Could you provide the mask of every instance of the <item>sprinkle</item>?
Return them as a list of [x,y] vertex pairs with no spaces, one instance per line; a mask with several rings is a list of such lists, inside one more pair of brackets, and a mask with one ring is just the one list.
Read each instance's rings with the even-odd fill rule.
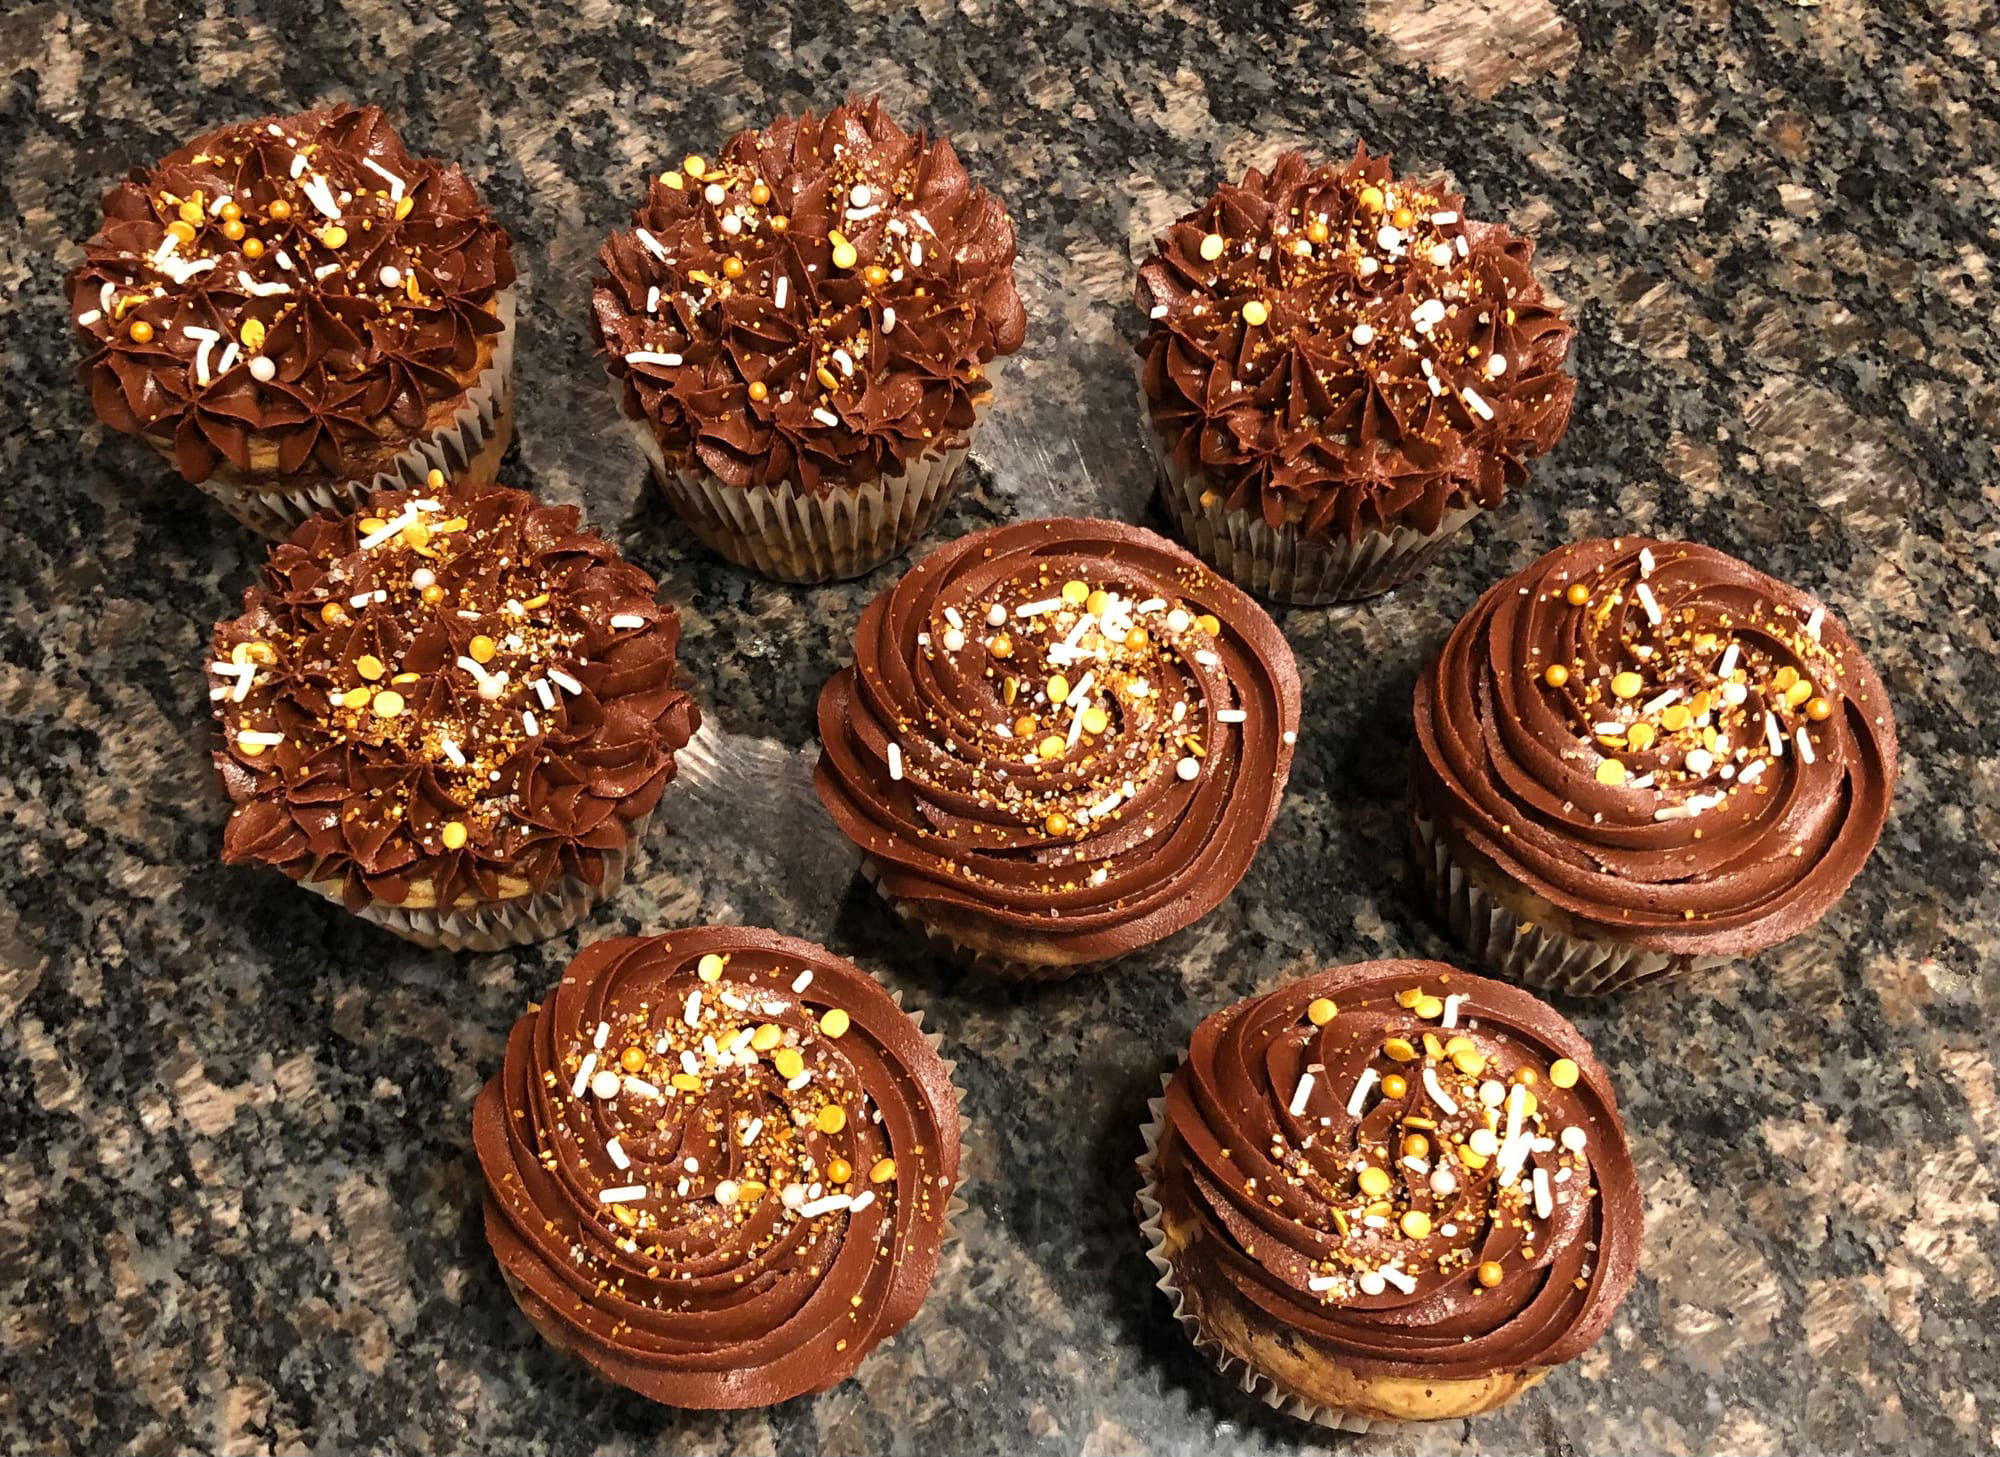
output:
[[813,978],[813,973],[811,969],[806,969],[792,982],[791,989],[796,995],[804,992],[810,984]]
[[1767,761],[1757,760],[1745,767],[1739,775],[1737,780],[1739,784],[1747,785],[1755,782],[1762,774]]
[[541,679],[534,679],[530,685],[535,692],[544,710],[553,709],[555,701],[553,693],[546,682]]
[[882,312],[882,331],[884,335],[892,333],[896,326],[897,315],[894,307],[885,307]]
[[1218,722],[1228,724],[1235,724],[1247,721],[1247,711],[1239,709],[1218,710],[1216,717]]
[[1288,1111],[1294,1117],[1302,1115],[1315,1083],[1314,1073],[1309,1069],[1302,1075],[1289,1104]]
[[1384,1266],[1379,1273],[1381,1278],[1394,1285],[1405,1294],[1414,1292],[1416,1285],[1414,1278],[1395,1266]]
[[1324,1292],[1332,1288],[1339,1283],[1340,1277],[1333,1275],[1310,1276],[1307,1282],[1307,1288],[1314,1293]]
[[1355,345],[1364,347],[1370,344],[1375,337],[1375,330],[1366,323],[1358,323],[1352,328],[1350,336],[1352,341]]
[[1804,763],[1809,765],[1815,762],[1815,755],[1805,726],[1801,725],[1797,730],[1794,738],[1800,758]]
[[358,544],[362,550],[370,550],[387,542],[400,535],[404,529],[417,521],[419,513],[413,504],[405,506],[397,516],[376,530],[361,538]]
[[669,367],[679,367],[683,362],[683,356],[677,353],[642,350],[635,350],[625,354],[624,358],[627,363],[638,364],[651,364]]
[[606,1068],[597,1071],[591,1079],[590,1090],[593,1095],[601,1100],[608,1100],[616,1096],[621,1086],[619,1074],[612,1069]]
[[1485,371],[1489,378],[1497,378],[1504,374],[1508,366],[1508,362],[1505,356],[1497,353],[1489,356],[1486,362]]
[[302,184],[301,189],[316,208],[328,219],[337,222],[342,219],[342,212],[326,179],[317,173]]
[[530,710],[523,709],[521,717],[524,729],[529,737],[539,736],[539,722],[537,716]]
[[789,283],[787,275],[780,274],[774,282],[772,298],[774,306],[781,310],[786,307]]
[[855,371],[855,363],[852,357],[844,348],[836,347],[832,352],[832,356],[841,369],[843,374],[851,377]]
[[1775,714],[1767,712],[1764,719],[1768,745],[1773,758],[1782,756],[1784,748],[1783,735]]
[[1824,617],[1824,607],[1816,605],[1809,616],[1804,629],[1807,635],[1816,641],[1820,640]]
[[647,1185],[630,1185],[600,1190],[598,1197],[599,1201],[605,1203],[620,1203],[636,1201],[647,1197]]
[[1483,419],[1489,421],[1494,419],[1494,412],[1478,393],[1469,386],[1461,387],[1461,394],[1467,406]]
[[816,407],[812,412],[812,417],[815,421],[828,428],[836,428],[840,423],[838,416],[823,407]]
[[1549,1218],[1553,1211],[1554,1204],[1547,1171],[1538,1166],[1532,1173],[1532,1183],[1536,1217],[1545,1220]]
[[615,630],[635,630],[645,626],[646,620],[641,614],[616,614],[610,619],[609,626]]
[[903,756],[899,745],[892,741],[887,748],[887,754],[889,773],[892,781],[900,781],[903,777]]
[[657,312],[660,295],[660,290],[657,284],[649,287],[645,309],[646,314],[652,314]]
[[633,1076],[626,1076],[623,1081],[624,1090],[629,1094],[640,1096],[659,1102],[665,1102],[664,1094],[657,1086],[650,1082]]
[[1200,775],[1200,764],[1198,760],[1191,756],[1181,758],[1176,765],[1176,774],[1182,781],[1192,781]]
[[683,1015],[684,1022],[691,1027],[698,1023],[701,1001],[700,990],[691,990],[686,999]]
[[669,261],[669,256],[658,240],[647,230],[643,228],[635,228],[635,235],[642,245],[662,261]]
[[283,743],[285,738],[282,733],[244,730],[237,735],[237,742],[242,745],[268,747]]
[[1580,1152],[1587,1146],[1587,1135],[1581,1126],[1571,1125],[1563,1129],[1559,1137],[1563,1147],[1572,1152]]
[[1455,1115],[1459,1110],[1459,1106],[1444,1090],[1437,1077],[1436,1070],[1433,1066],[1426,1066],[1423,1071],[1422,1080],[1427,1093],[1440,1110],[1448,1116]]
[[[1359,1276],[1356,1283],[1364,1295],[1378,1296],[1384,1292],[1386,1284],[1382,1274],[1378,1272],[1368,1272]],[[1378,1224],[1385,1224],[1386,1221],[1369,1221]]]
[[1635,591],[1652,625],[1657,626],[1663,622],[1663,614],[1650,588],[1643,581],[1635,585]]
[[1371,1067],[1364,1069],[1359,1076],[1347,1102],[1345,1111],[1350,1118],[1360,1116],[1366,1095],[1378,1079],[1377,1071]]
[[1064,604],[1063,600],[1059,597],[1021,604],[1014,609],[1015,616],[1025,618],[1041,615],[1061,609]]
[[571,1093],[573,1098],[581,1098],[589,1084],[597,1059],[594,1051],[584,1057],[572,1085]]
[[615,1136],[606,1141],[605,1150],[609,1158],[616,1168],[622,1171],[630,1167],[630,1160],[623,1150],[620,1141]]
[[1458,1008],[1468,998],[1466,994],[1450,994],[1443,999],[1444,1006],[1440,1022],[1440,1027],[1449,1029],[1458,1026]]
[[835,1194],[801,1205],[796,1212],[802,1218],[812,1218],[827,1213],[850,1209],[854,1201],[849,1195]]
[[1150,310],[1149,315],[1150,319],[1157,320],[1167,316],[1169,309],[1166,304],[1159,304]]

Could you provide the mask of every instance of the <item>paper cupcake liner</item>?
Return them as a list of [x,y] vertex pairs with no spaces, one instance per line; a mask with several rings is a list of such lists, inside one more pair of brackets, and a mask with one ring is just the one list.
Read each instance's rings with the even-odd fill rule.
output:
[[1465,870],[1434,823],[1414,813],[1410,819],[1412,854],[1437,910],[1463,945],[1488,969],[1530,987],[1576,997],[1598,997],[1726,966],[1732,957],[1665,954],[1615,942],[1575,938],[1524,919],[1489,895]]
[[1409,527],[1365,533],[1358,542],[1306,538],[1290,523],[1274,530],[1255,512],[1227,509],[1222,493],[1204,471],[1184,471],[1166,440],[1147,418],[1144,432],[1156,462],[1161,498],[1178,531],[1195,553],[1237,584],[1269,600],[1289,605],[1324,605],[1362,600],[1385,592],[1418,575],[1452,536],[1481,512],[1479,507],[1465,507],[1448,512],[1437,530],[1425,534]]
[[468,389],[464,402],[445,425],[398,453],[382,469],[367,477],[305,485],[259,487],[213,478],[196,484],[244,525],[268,537],[282,540],[306,520],[323,511],[354,512],[375,492],[424,486],[430,470],[440,470],[450,479],[492,479],[512,433],[511,374],[514,350],[516,301],[512,287],[497,295],[497,313],[502,325],[487,366]]
[[[962,1241],[962,1233],[955,1224],[970,1208],[962,1195],[968,1183],[966,1168],[972,1122],[964,1112],[965,1092],[956,1079],[957,1061],[942,1055],[942,1034],[923,1030],[924,1009],[904,1009],[901,990],[883,986],[896,1006],[908,1018],[945,1067],[955,1097],[959,1135],[959,1173],[940,1224],[939,1255]],[[548,1345],[586,1367],[597,1379],[609,1381],[590,1363],[588,1344],[549,1310],[545,1302],[528,1289],[504,1263],[495,1258],[504,1283],[519,1310]],[[884,1345],[900,1337],[900,1329],[872,1347],[855,1367],[856,1372]],[[928,1301],[936,1287],[936,1275],[924,1301]],[[675,1410],[711,1409],[674,1407]],[[839,1379],[851,1379],[852,1373]]]
[[1291,1416],[1332,1430],[1357,1433],[1398,1429],[1402,1423],[1378,1421],[1313,1401],[1289,1390],[1234,1354],[1208,1333],[1182,1292],[1166,1249],[1162,1207],[1158,1186],[1156,1163],[1158,1144],[1165,1128],[1165,1088],[1172,1082],[1172,1072],[1161,1075],[1162,1096],[1148,1101],[1149,1120],[1143,1128],[1144,1152],[1136,1163],[1143,1180],[1138,1199],[1147,1257],[1158,1272],[1157,1287],[1166,1295],[1175,1317],[1198,1350],[1212,1359],[1219,1371],[1243,1392]]
[[934,949],[964,968],[1005,980],[1026,981],[1062,981],[1111,966],[1112,959],[1070,964],[1046,964],[1005,957],[959,940],[949,930],[926,917],[918,904],[894,896],[884,888],[881,867],[871,858],[863,856],[860,866],[862,876],[898,918],[920,932]]
[[[857,577],[906,552],[930,527],[956,491],[961,466],[994,395],[991,387],[975,405],[975,420],[962,437],[872,481],[822,492],[806,492],[787,482],[750,488],[729,485],[686,459],[669,460],[647,421],[624,416],[624,383],[614,378],[611,385],[622,418],[652,467],[654,477],[674,510],[706,546],[729,560],[783,582],[812,583]],[[1000,361],[985,366],[991,384]]]
[[[622,886],[629,864],[631,848],[642,842],[652,817],[651,813],[630,822],[626,847],[602,853],[603,882],[595,888],[579,876],[567,875],[543,891],[526,896],[444,910],[409,908],[382,901],[370,901],[353,914],[421,946],[454,951],[493,951],[544,940],[571,929]],[[303,887],[344,906],[342,882],[301,880]]]

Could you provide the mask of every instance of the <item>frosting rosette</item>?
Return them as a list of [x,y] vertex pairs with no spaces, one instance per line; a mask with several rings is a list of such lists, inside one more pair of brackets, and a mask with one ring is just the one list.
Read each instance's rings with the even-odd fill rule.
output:
[[948,141],[903,129],[872,99],[846,102],[820,117],[808,112],[734,135],[714,160],[692,155],[653,182],[630,230],[613,234],[602,249],[592,310],[595,332],[629,414],[643,421],[667,460],[688,463],[731,488],[791,485],[810,495],[875,481],[965,437],[990,386],[984,366],[1022,344],[1026,316],[1014,284],[1015,231],[1000,200],[971,182]]
[[1215,907],[1240,881],[1275,817],[1292,759],[1300,706],[1299,680],[1283,634],[1250,599],[1180,548],[1144,530],[1107,521],[1056,519],[1018,523],[967,536],[934,552],[862,613],[851,666],[831,678],[819,697],[817,789],[838,827],[863,853],[867,873],[896,908],[960,947],[1014,969],[1063,969],[1114,958],[1185,927]]
[[566,881],[608,891],[625,851],[675,773],[675,755],[699,725],[699,712],[677,681],[678,613],[654,600],[655,582],[603,537],[582,528],[578,511],[495,485],[445,485],[440,475],[425,489],[378,493],[358,515],[314,517],[270,553],[260,583],[245,591],[242,614],[217,626],[207,681],[221,740],[213,758],[232,807],[222,843],[225,860],[269,864],[362,910],[377,904],[437,911],[530,898]]
[[1412,1419],[1468,1416],[1500,1404],[1590,1346],[1604,1332],[1636,1273],[1643,1220],[1640,1194],[1608,1077],[1576,1030],[1531,994],[1432,962],[1384,961],[1327,970],[1211,1014],[1197,1028],[1148,1130],[1146,1229],[1163,1281],[1199,1340],[1252,1371],[1274,1402],[1315,1418]]
[[1227,512],[1243,512],[1317,542],[1350,542],[1397,527],[1435,533],[1456,509],[1496,507],[1525,477],[1525,461],[1550,449],[1566,428],[1575,385],[1564,369],[1573,331],[1530,269],[1534,244],[1503,226],[1469,220],[1461,197],[1437,183],[1395,178],[1386,159],[1360,148],[1347,164],[1313,164],[1296,151],[1281,156],[1268,173],[1254,168],[1169,228],[1139,270],[1135,300],[1152,322],[1139,348],[1149,418],[1182,471],[1200,474]]
[[1809,927],[1835,902],[1865,863],[1886,822],[1897,772],[1895,721],[1883,685],[1842,623],[1816,600],[1709,546],[1632,537],[1565,545],[1488,591],[1456,627],[1416,688],[1412,797],[1421,840],[1511,916],[1570,947],[1616,961],[1615,947],[1648,954],[1648,973],[1709,958],[1749,955]]
[[412,443],[446,426],[495,355],[505,328],[503,296],[515,278],[509,240],[458,167],[410,153],[378,108],[337,105],[292,116],[236,123],[208,134],[130,176],[104,196],[102,223],[67,282],[72,324],[85,355],[80,371],[98,416],[111,428],[143,437],[196,483],[224,473],[242,482],[342,481],[371,476]]
[[609,1379],[668,1405],[716,1409],[766,1405],[835,1385],[917,1312],[933,1280],[958,1178],[961,1124],[949,1067],[896,1000],[866,973],[814,945],[762,930],[710,926],[663,936],[599,941],[577,956],[553,994],[514,1024],[502,1067],[476,1099],[472,1130],[486,1185],[485,1232],[519,1305],[544,1336]]

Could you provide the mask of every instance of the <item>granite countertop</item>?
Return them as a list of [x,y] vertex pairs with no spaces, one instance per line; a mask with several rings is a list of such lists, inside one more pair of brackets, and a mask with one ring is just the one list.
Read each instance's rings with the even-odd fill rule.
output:
[[[0,480],[0,1118],[0,1449],[53,1451],[1068,1452],[1991,1450],[2000,1440],[2000,1104],[1990,1030],[2000,1018],[1994,843],[2000,842],[2000,534],[1994,276],[2000,261],[2000,26],[1984,0],[1874,6],[1865,0],[1355,0],[1347,5],[1085,0],[623,5],[168,6],[28,2],[0,16],[11,98],[0,114]],[[1363,608],[1282,613],[1305,679],[1306,715],[1287,804],[1243,887],[1211,918],[1101,977],[1021,990],[943,972],[836,860],[804,785],[815,691],[842,659],[858,606],[897,574],[811,590],[765,583],[707,557],[667,515],[615,421],[582,324],[592,255],[654,167],[772,113],[852,91],[936,123],[1016,212],[1031,338],[978,447],[970,486],[932,536],[1059,510],[1158,521],[1131,403],[1131,267],[1151,236],[1216,182],[1292,143],[1339,155],[1363,137],[1409,167],[1449,169],[1477,212],[1537,235],[1547,277],[1578,313],[1580,393],[1575,425],[1521,500],[1479,522],[1416,584]],[[1615,1072],[1648,1200],[1644,1269],[1606,1339],[1499,1416],[1354,1440],[1273,1416],[1208,1371],[1167,1315],[1130,1214],[1144,1101],[1205,1011],[1311,967],[1381,955],[1452,955],[1405,879],[1400,808],[1414,674],[1480,588],[1563,539],[1624,529],[1707,539],[1839,604],[1895,695],[1907,760],[1892,823],[1859,883],[1821,925],[1750,966],[1572,1013]],[[73,383],[59,284],[114,177],[212,123],[339,98],[383,102],[418,146],[462,159],[514,232],[523,264],[519,433],[506,478],[586,508],[681,604],[689,669],[710,720],[625,892],[575,932],[514,954],[454,956],[411,948],[270,875],[222,866],[200,665],[208,632],[251,578],[259,543],[92,416]],[[468,1111],[513,1019],[584,941],[712,919],[763,924],[826,942],[933,1010],[977,1118],[969,1215],[922,1313],[834,1391],[726,1418],[652,1408],[550,1351],[516,1313],[483,1244]]]

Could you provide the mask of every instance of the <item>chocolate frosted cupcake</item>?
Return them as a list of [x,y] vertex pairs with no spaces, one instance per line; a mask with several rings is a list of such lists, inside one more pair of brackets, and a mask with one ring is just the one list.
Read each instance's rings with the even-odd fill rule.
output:
[[853,965],[812,944],[760,930],[714,927],[594,943],[575,959],[552,996],[515,1023],[502,1067],[476,1100],[472,1129],[486,1183],[485,1232],[519,1306],[544,1337],[608,1379],[670,1406],[705,1408],[759,1407],[836,1385],[917,1312],[935,1276],[959,1177],[961,1120],[950,1068],[897,999]]
[[1256,604],[1180,549],[1147,531],[1102,520],[1029,521],[970,535],[934,552],[863,612],[852,666],[833,677],[820,694],[817,789],[838,827],[864,854],[864,872],[899,913],[998,972],[1047,977],[1117,957],[1186,927],[1221,903],[1242,877],[1273,822],[1292,759],[1300,705],[1299,682],[1286,640]]
[[605,243],[592,316],[619,400],[673,507],[712,550],[784,581],[856,576],[905,551],[928,527],[949,497],[975,425],[988,403],[993,362],[1021,346],[1026,318],[1013,282],[1014,230],[1001,201],[970,183],[949,142],[902,130],[876,102],[847,102],[823,116],[780,117],[763,130],[737,133],[714,162],[693,155],[653,183],[631,229]]
[[244,592],[244,614],[216,627],[207,679],[221,738],[214,761],[233,808],[222,842],[226,861],[270,865],[369,920],[427,946],[486,949],[543,938],[575,923],[622,881],[628,848],[638,840],[700,715],[677,681],[678,614],[654,600],[655,582],[600,536],[580,529],[578,511],[488,484],[447,486],[438,474],[423,488],[377,494],[359,516],[315,516],[271,552],[260,584]]
[[1498,225],[1467,221],[1461,198],[1438,183],[1400,180],[1363,146],[1347,165],[1311,165],[1297,152],[1281,157],[1268,175],[1255,169],[1170,228],[1139,272],[1135,298],[1153,322],[1140,347],[1142,392],[1167,508],[1194,549],[1239,583],[1279,602],[1318,604],[1373,596],[1414,576],[1453,533],[1524,480],[1527,460],[1550,449],[1566,429],[1575,383],[1563,370],[1573,332],[1529,268],[1534,244]]
[[141,438],[249,527],[279,537],[320,509],[355,510],[371,491],[421,485],[430,470],[490,480],[509,438],[513,268],[508,239],[459,168],[410,154],[377,107],[335,106],[293,116],[233,124],[192,142],[105,194],[102,225],[67,283],[73,326],[86,355],[80,372],[99,417],[112,428]]
[[1179,1319],[1243,1389],[1308,1420],[1354,1430],[1376,1422],[1465,1418],[1502,1405],[1600,1338],[1637,1273],[1643,1221],[1641,1199],[1609,1078],[1576,1029],[1530,994],[1428,961],[1381,961],[1328,970],[1214,1013],[1200,1024],[1147,1129],[1140,1202],[1150,1254]]
[[1412,803],[1417,858],[1445,918],[1485,964],[1531,984],[1582,996],[1754,954],[1811,926],[1836,901],[1867,859],[1888,815],[1897,770],[1896,729],[1883,685],[1843,626],[1815,600],[1708,546],[1627,538],[1566,545],[1488,591],[1458,625],[1416,687]]

